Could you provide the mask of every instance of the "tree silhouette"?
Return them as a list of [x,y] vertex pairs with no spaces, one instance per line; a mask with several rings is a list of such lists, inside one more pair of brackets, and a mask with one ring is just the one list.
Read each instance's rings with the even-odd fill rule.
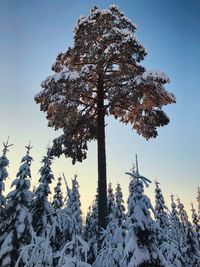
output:
[[82,162],[87,156],[87,143],[92,140],[97,140],[98,156],[98,193],[99,227],[106,227],[107,204],[106,160],[105,137],[105,116],[112,115],[117,119],[126,124],[130,123],[137,132],[147,139],[157,136],[157,127],[163,126],[169,123],[169,119],[162,109],[162,106],[175,102],[175,97],[170,93],[165,90],[164,85],[170,81],[164,73],[150,71],[146,71],[144,67],[138,64],[144,59],[146,53],[145,49],[138,41],[135,34],[136,27],[114,4],[107,9],[101,10],[96,7],[92,8],[89,15],[80,17],[77,24],[74,29],[74,47],[68,48],[67,52],[58,54],[55,64],[53,64],[52,69],[55,73],[47,78],[41,85],[43,89],[35,98],[36,102],[40,105],[41,111],[46,112],[48,121],[48,125],[56,130],[63,129],[63,134],[54,140],[52,150],[53,156],[59,156],[63,154],[67,157],[71,157],[74,165],[76,161]]

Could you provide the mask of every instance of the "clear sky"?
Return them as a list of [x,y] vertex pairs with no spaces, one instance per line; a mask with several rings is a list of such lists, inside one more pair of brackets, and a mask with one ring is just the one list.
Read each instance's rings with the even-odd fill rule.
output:
[[[162,186],[162,190],[169,204],[169,194],[173,193],[181,198],[188,209],[191,201],[195,201],[197,185],[200,185],[199,165],[200,161],[200,125],[199,121],[200,113],[200,92],[199,88],[200,66],[200,1],[196,0],[121,0],[115,1],[75,0],[71,1],[63,0],[0,0],[0,140],[1,144],[9,134],[11,142],[15,145],[9,151],[10,165],[9,169],[10,179],[7,184],[7,188],[17,172],[21,158],[25,152],[24,146],[31,138],[33,146],[32,153],[34,160],[32,167],[32,184],[37,186],[38,172],[41,158],[45,153],[48,142],[60,134],[47,126],[47,121],[44,114],[39,111],[39,106],[34,101],[34,97],[41,89],[40,84],[51,72],[51,67],[59,51],[66,51],[67,47],[73,45],[73,28],[79,16],[88,14],[91,7],[96,5],[100,8],[105,8],[114,3],[138,26],[137,35],[140,42],[146,47],[148,54],[143,64],[148,69],[161,70],[167,73],[172,82],[166,88],[175,94],[177,99],[177,104],[169,106],[165,109],[171,120],[169,125],[159,130],[159,136],[155,139],[147,141],[132,131],[130,126],[125,126],[109,117],[106,133],[108,180],[112,182],[115,188],[117,182],[121,182],[126,201],[128,190],[129,177],[124,173],[131,168],[136,153],[138,154],[141,173],[153,180],[158,179]],[[96,190],[97,170],[96,141],[89,145],[88,158],[83,163],[72,166],[70,159],[61,158],[54,161],[53,168],[56,177],[64,171],[69,181],[74,174],[78,174],[82,201],[84,212],[92,200]],[[145,192],[153,199],[154,184]]]

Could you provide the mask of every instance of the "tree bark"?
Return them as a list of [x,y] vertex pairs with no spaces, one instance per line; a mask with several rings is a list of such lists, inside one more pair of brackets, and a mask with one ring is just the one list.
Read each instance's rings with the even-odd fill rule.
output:
[[104,99],[104,94],[103,83],[101,77],[99,77],[99,81],[97,95],[98,102],[97,103],[98,112],[97,117],[97,138],[98,160],[98,226],[100,231],[101,229],[102,228],[106,229],[107,223],[107,186],[106,165],[106,159],[105,138],[105,120]]

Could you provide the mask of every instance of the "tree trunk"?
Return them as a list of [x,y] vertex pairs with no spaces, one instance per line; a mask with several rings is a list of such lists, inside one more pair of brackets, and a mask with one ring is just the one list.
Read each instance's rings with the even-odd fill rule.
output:
[[99,78],[99,83],[97,95],[98,101],[97,106],[98,110],[97,123],[97,138],[98,160],[98,224],[99,230],[102,228],[106,229],[107,221],[107,187],[106,166],[106,159],[105,138],[105,119],[104,100],[104,96],[103,83],[101,82],[101,78]]

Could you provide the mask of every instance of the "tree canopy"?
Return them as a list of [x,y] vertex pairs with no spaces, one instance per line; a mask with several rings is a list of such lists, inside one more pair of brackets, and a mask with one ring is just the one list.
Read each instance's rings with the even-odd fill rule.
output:
[[136,25],[121,12],[117,6],[113,5],[106,9],[101,10],[96,7],[92,8],[89,15],[80,17],[74,29],[74,43],[73,47],[69,47],[67,51],[63,53],[59,53],[52,67],[54,74],[48,77],[41,85],[43,89],[35,98],[36,102],[40,104],[41,111],[46,112],[50,128],[63,129],[63,134],[54,141],[52,153],[57,156],[62,154],[73,159],[73,164],[77,161],[81,161],[86,158],[87,148],[87,143],[92,140],[97,139],[97,121],[99,107],[98,103],[101,99],[101,107],[105,116],[112,115],[123,123],[130,123],[137,133],[148,139],[157,136],[157,127],[163,126],[169,123],[169,119],[162,109],[163,106],[172,103],[176,101],[174,95],[166,91],[164,85],[169,82],[169,79],[164,73],[155,71],[147,71],[144,67],[139,64],[147,54],[145,49],[135,36]]

